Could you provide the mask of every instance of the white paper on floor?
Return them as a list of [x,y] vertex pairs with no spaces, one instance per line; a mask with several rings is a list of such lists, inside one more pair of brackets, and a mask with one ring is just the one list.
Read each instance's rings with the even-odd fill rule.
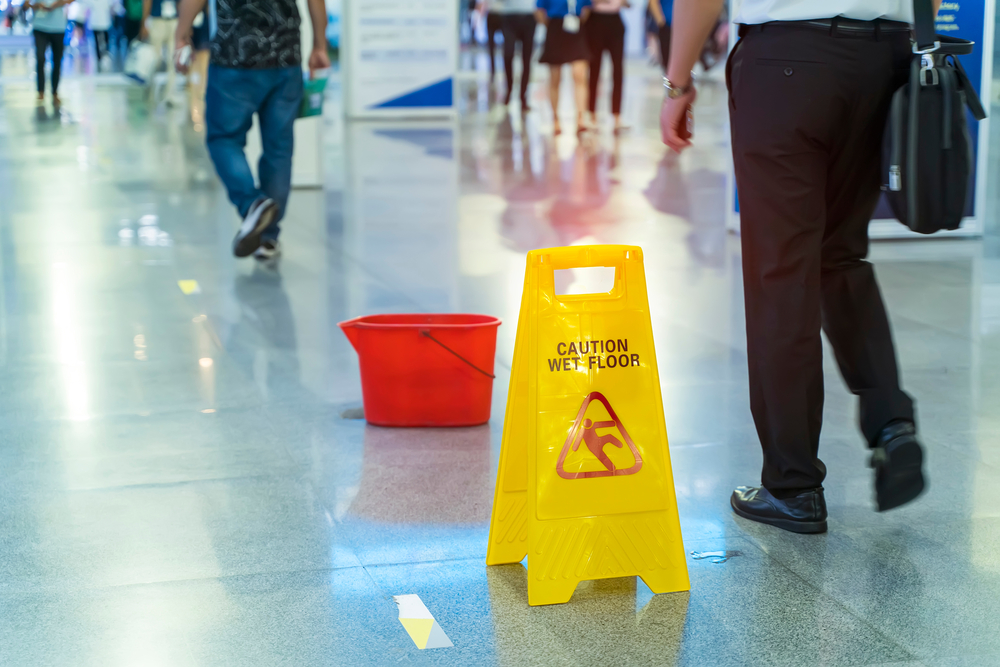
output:
[[452,647],[453,644],[417,594],[406,594],[408,595],[393,596],[399,611],[399,621],[419,649],[427,649]]

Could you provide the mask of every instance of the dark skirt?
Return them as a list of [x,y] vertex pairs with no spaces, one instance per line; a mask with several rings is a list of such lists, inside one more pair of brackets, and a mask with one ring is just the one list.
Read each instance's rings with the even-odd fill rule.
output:
[[589,52],[582,28],[578,33],[569,33],[563,30],[563,17],[549,17],[543,52],[539,60],[540,63],[560,65],[576,61],[589,60]]

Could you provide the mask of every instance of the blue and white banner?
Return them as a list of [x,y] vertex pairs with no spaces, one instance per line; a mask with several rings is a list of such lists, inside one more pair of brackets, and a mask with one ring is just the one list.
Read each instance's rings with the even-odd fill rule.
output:
[[458,4],[453,0],[344,0],[345,25],[344,78],[348,116],[355,117],[415,116],[444,116],[454,113],[454,84],[457,65],[458,33]]

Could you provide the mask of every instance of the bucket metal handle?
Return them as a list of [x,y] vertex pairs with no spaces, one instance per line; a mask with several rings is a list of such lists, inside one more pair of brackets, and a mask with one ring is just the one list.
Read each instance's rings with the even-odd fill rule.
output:
[[495,375],[480,368],[470,361],[440,341],[431,335],[430,330],[420,330],[420,335],[430,339],[462,361],[480,373],[492,379],[495,379]]

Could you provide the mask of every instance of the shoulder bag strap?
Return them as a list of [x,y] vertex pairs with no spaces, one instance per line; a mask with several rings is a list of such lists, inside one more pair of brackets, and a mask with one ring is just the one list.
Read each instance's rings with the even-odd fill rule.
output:
[[913,0],[914,20],[914,26],[916,37],[917,49],[922,52],[935,50],[935,45],[937,41],[936,31],[934,21],[934,12],[932,0]]

